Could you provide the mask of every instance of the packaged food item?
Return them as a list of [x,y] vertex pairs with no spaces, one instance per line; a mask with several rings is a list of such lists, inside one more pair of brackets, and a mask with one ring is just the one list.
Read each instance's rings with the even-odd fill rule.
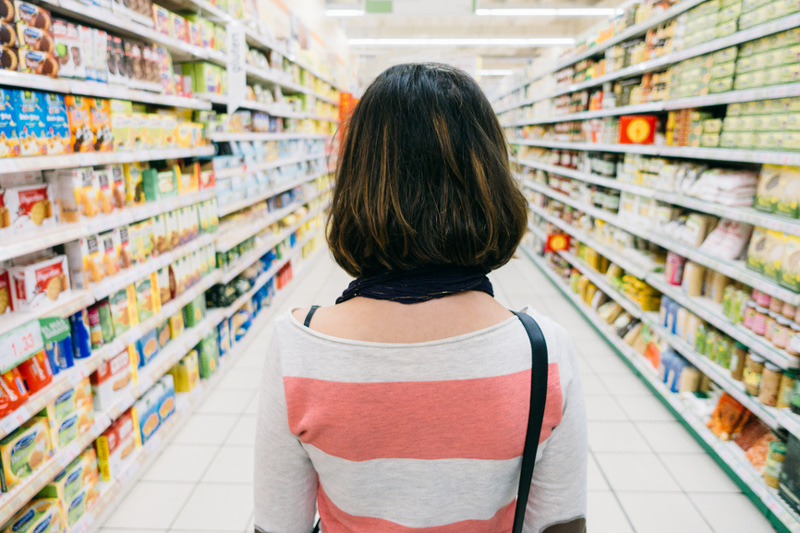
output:
[[118,354],[102,364],[98,369],[91,377],[92,389],[95,407],[98,410],[104,410],[111,406],[117,398],[119,392],[127,387],[132,378],[131,357],[130,349],[126,348]]
[[62,504],[63,508],[68,510],[76,499],[83,493],[88,490],[90,494],[85,497],[92,501],[92,494],[99,480],[99,475],[96,452],[94,448],[90,447],[83,452],[49,483],[45,487],[39,494],[44,497],[57,499]]
[[148,364],[159,352],[159,347],[157,330],[154,328],[146,333],[136,341],[136,349],[138,356],[138,366],[141,368]]
[[200,377],[204,379],[208,379],[215,374],[218,368],[219,360],[219,348],[217,342],[217,336],[213,333],[211,333],[202,339],[197,347],[199,367]]
[[70,94],[65,97],[69,119],[71,135],[71,141],[74,152],[89,152],[94,151],[95,140],[92,128],[92,121],[90,112],[88,99],[84,97]]
[[779,388],[778,399],[776,405],[778,409],[791,407],[791,401],[796,379],[797,379],[798,373],[797,369],[787,369],[783,374]]
[[184,307],[183,311],[184,319],[184,324],[188,327],[193,327],[200,323],[206,313],[206,308],[205,295],[201,294]]
[[61,220],[67,222],[77,222],[82,217],[93,217],[100,212],[99,199],[100,191],[96,176],[91,168],[75,168],[50,171],[45,172],[45,177],[53,190],[55,201],[59,208]]
[[0,476],[0,484],[3,492],[7,492],[21,481],[30,476],[44,463],[52,456],[52,445],[47,422],[40,418],[33,418],[23,423],[19,428],[0,440],[0,464],[4,476]]
[[34,394],[42,389],[52,382],[53,372],[45,351],[41,350],[17,366],[23,379],[26,389],[30,394]]
[[139,431],[142,444],[145,444],[155,433],[160,426],[160,422],[158,414],[159,393],[157,384],[149,390],[139,399],[135,402],[132,410],[135,415],[133,420],[138,420],[138,428],[135,428]]
[[157,281],[157,273],[153,272],[150,276],[139,280],[134,283],[135,290],[137,298],[137,305],[139,322],[143,322],[152,316],[160,310],[160,305]]
[[4,88],[0,88],[0,157],[16,157],[20,155],[20,144],[16,125],[18,111],[16,107],[19,96],[17,90]]
[[169,372],[172,376],[174,380],[175,391],[181,393],[191,392],[198,383],[200,379],[199,368],[199,360],[197,350],[191,350],[188,354],[181,359],[176,365],[171,368]]
[[95,442],[101,481],[112,481],[122,470],[128,459],[141,444],[139,440],[139,433],[135,429],[131,411],[129,409],[115,421]]
[[55,224],[55,219],[52,204],[53,193],[51,187],[45,183],[14,187],[3,190],[2,195],[5,211],[4,217],[8,217],[7,227],[16,232],[33,230],[46,226],[51,226]]
[[76,24],[60,19],[54,18],[52,21],[52,34],[54,42],[54,48],[53,53],[59,65],[59,76],[63,77],[80,79],[85,78],[85,68],[82,62],[80,41],[78,35],[78,30]]
[[[779,284],[796,292],[800,292],[800,237],[792,235],[783,236],[784,247],[782,257],[779,262],[775,261],[776,268]],[[765,274],[768,269],[765,266]]]
[[736,429],[747,415],[747,410],[738,402],[727,393],[723,393],[707,425],[711,431],[721,439],[728,442],[736,433]]
[[58,499],[35,497],[20,510],[8,523],[5,533],[61,533],[67,530],[67,524],[63,515],[61,504]]
[[103,152],[112,151],[114,148],[114,139],[111,124],[111,109],[109,100],[95,98],[87,98],[86,101],[89,112],[90,118],[91,129],[94,140],[94,151]]
[[59,255],[51,258],[47,258],[18,266],[11,267],[9,271],[11,282],[13,286],[12,292],[14,309],[21,311],[33,311],[58,300],[62,294],[70,289],[66,256]]
[[51,53],[38,51],[25,48],[19,48],[19,70],[22,72],[47,76],[54,78],[58,78],[58,62],[55,56]]
[[48,10],[36,5],[25,1],[14,0],[15,18],[16,21],[36,28],[40,28],[46,30],[50,30],[52,23],[52,17]]
[[755,354],[749,353],[747,357],[747,362],[743,374],[743,379],[747,393],[753,396],[757,396],[760,390],[765,364],[764,358]]
[[19,371],[16,367],[0,375],[0,416],[5,416],[11,413],[24,404],[28,398],[28,394]]
[[156,327],[156,334],[158,342],[159,350],[164,349],[171,339],[169,323],[169,319],[165,319],[163,323]]
[[135,289],[133,285],[130,285],[109,296],[108,300],[111,311],[111,317],[114,329],[115,335],[118,336],[127,331],[134,325],[138,324],[138,311],[136,308],[136,302]]
[[762,404],[769,406],[775,406],[777,402],[781,379],[782,375],[780,367],[768,361],[764,366],[758,397]]
[[68,116],[64,99],[62,95],[54,93],[43,93],[44,114],[45,120],[44,141],[46,144],[46,153],[49,155],[55,155],[72,152],[72,147],[70,141],[70,132]]
[[165,198],[176,196],[178,192],[178,188],[177,181],[174,169],[159,171],[155,169],[146,169],[142,174],[143,184],[145,197],[147,201],[156,201]]

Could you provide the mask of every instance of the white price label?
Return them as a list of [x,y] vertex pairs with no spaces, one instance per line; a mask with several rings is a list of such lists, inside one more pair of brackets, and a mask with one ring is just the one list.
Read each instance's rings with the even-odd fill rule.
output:
[[246,96],[246,67],[244,62],[247,49],[246,36],[245,29],[243,25],[237,22],[231,22],[227,26],[228,76],[228,91],[227,110],[229,114],[233,113],[245,100]]
[[41,330],[38,320],[33,320],[1,336],[0,337],[0,370],[4,370],[15,366],[26,359],[44,349]]

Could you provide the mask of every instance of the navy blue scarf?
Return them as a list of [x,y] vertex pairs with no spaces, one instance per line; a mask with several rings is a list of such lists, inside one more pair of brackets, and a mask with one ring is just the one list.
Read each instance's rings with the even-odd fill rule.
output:
[[418,303],[467,291],[481,291],[493,296],[493,288],[485,270],[475,267],[465,267],[449,265],[439,265],[398,272],[387,271],[374,275],[360,277],[354,280],[337,300],[336,304],[341,303],[356,297],[363,297],[381,300],[388,300],[406,304]]

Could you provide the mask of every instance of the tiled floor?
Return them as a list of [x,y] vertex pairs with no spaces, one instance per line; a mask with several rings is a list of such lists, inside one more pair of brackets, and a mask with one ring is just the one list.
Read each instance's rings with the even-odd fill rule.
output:
[[[590,454],[588,523],[591,533],[765,533],[774,530],[760,513],[653,396],[563,296],[526,258],[517,259],[491,276],[498,300],[514,309],[530,304],[555,318],[571,332],[577,350],[588,409]],[[233,532],[253,531],[251,481],[255,407],[263,349],[271,333],[266,327],[149,469],[105,525],[102,533]],[[281,314],[291,305],[330,304],[347,284],[349,278],[326,256],[317,262],[289,296]]]

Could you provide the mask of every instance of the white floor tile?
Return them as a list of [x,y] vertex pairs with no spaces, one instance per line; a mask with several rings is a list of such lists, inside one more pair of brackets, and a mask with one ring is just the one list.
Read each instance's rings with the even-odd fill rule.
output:
[[245,410],[249,402],[256,392],[252,390],[245,391],[235,390],[216,389],[210,393],[206,400],[198,407],[197,412],[208,414],[239,414]]
[[713,459],[705,453],[689,454],[685,453],[679,454],[672,454],[665,453],[659,455],[663,462],[685,492],[731,492],[736,493],[740,492],[739,488]]
[[[587,376],[581,376],[581,384],[585,395],[606,395],[610,393],[598,376],[593,373]],[[579,365],[583,358],[578,357]]]
[[633,533],[633,530],[615,495],[610,492],[597,492],[595,491],[588,494],[587,509],[587,530],[593,533]]
[[639,395],[648,395],[652,394],[645,384],[641,381],[642,380],[631,371],[626,374],[610,374],[600,375],[600,379],[612,395],[616,396]]
[[247,408],[245,409],[244,414],[253,415],[257,414],[258,404],[259,398],[259,394],[256,394],[251,400],[248,404]]
[[259,389],[261,383],[262,375],[249,369],[243,368],[233,368],[223,377],[216,389],[222,389],[243,391]]
[[676,419],[669,410],[652,394],[640,395],[621,396],[617,398],[622,408],[631,420],[638,421],[672,421]]
[[701,514],[711,526],[716,533],[739,533],[772,532],[773,528],[769,522],[744,494],[698,493],[688,495]]
[[[131,533],[135,530],[128,528],[111,528],[105,527],[101,529],[100,528],[99,533]],[[168,530],[152,529],[142,530],[140,529],[136,531],[142,531],[142,533],[169,533]]]
[[650,452],[651,450],[647,443],[638,431],[634,423],[627,421],[590,421],[588,424],[588,438],[590,450],[594,452]]
[[169,528],[193,490],[194,485],[189,483],[173,483],[140,481],[131,491],[104,525],[110,528],[127,528],[141,531],[149,529],[163,530]]
[[198,532],[210,530],[231,531],[242,531],[250,519],[253,506],[253,492],[252,485],[222,484],[203,484],[198,485],[172,526],[172,530]]
[[213,414],[196,414],[192,415],[181,430],[173,440],[173,442],[183,444],[222,444],[230,433],[236,421],[236,416]]
[[253,482],[254,462],[254,450],[250,447],[238,447],[225,447],[221,448],[211,464],[203,478],[203,482],[211,484],[218,483],[235,483],[248,484]]
[[255,440],[256,417],[251,415],[242,415],[236,423],[230,435],[226,441],[226,445],[249,446],[254,446]]
[[680,491],[680,488],[668,471],[659,460],[655,454],[649,453],[619,453],[595,452],[595,458],[613,491],[659,491],[663,492]]
[[144,474],[142,479],[149,481],[195,482],[199,481],[209,466],[219,447],[212,445],[172,444],[168,445],[154,463]]
[[[599,375],[615,375],[619,374],[627,376],[631,374],[631,370],[616,352],[606,352],[612,348],[608,347],[599,347],[593,346],[586,348],[578,348],[595,371]],[[605,344],[604,340],[595,344]]]
[[586,395],[585,399],[587,412],[587,419],[591,421],[604,420],[627,420],[627,416],[615,399],[607,395]]
[[602,472],[599,467],[594,456],[590,453],[588,457],[587,468],[587,486],[589,491],[605,491],[610,490],[610,488],[604,477]]
[[676,533],[680,532],[693,533],[713,533],[705,521],[685,494],[673,493],[619,492],[618,496],[624,510],[637,532],[646,533]]
[[658,453],[704,453],[703,449],[700,445],[677,420],[669,420],[665,421],[637,421],[636,424],[646,440],[653,450]]

